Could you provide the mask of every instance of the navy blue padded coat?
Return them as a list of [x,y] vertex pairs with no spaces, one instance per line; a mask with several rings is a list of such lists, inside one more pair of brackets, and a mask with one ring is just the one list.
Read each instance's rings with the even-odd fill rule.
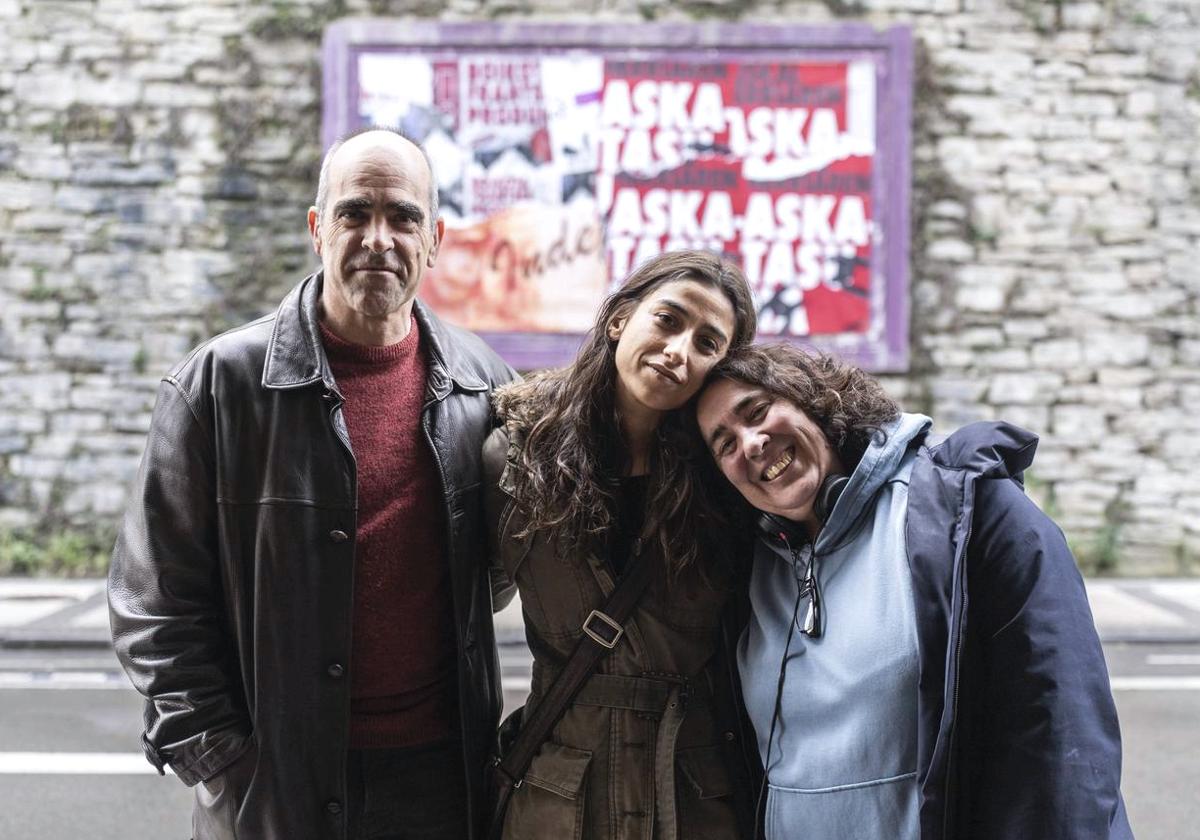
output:
[[[1080,574],[1061,530],[1023,493],[1022,474],[1032,461],[1038,437],[1005,422],[970,423],[935,446],[920,446],[910,483],[906,536],[916,612],[920,658],[918,738],[921,840],[1133,840],[1120,791],[1121,751],[1119,727],[1106,666]],[[727,616],[722,654],[728,664],[735,661],[737,641],[750,609],[744,591]],[[762,780],[757,750],[747,748],[731,760]],[[756,744],[743,708],[740,715],[744,746]]]
[[906,534],[916,607],[921,663],[918,742],[922,840],[1121,840],[1133,837],[1119,789],[1121,762],[1120,733],[1105,662],[1081,577],[1061,530],[1022,492],[1022,474],[1032,461],[1038,437],[1013,425],[992,422],[967,425],[937,446],[921,449],[912,475]]

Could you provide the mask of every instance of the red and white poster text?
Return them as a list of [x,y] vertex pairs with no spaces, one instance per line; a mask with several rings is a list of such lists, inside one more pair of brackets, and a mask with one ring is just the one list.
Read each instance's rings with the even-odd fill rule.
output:
[[638,59],[567,55],[474,55],[448,60],[398,53],[365,53],[359,57],[359,123],[396,125],[424,142],[434,164],[448,233],[437,264],[421,294],[449,319],[481,331],[568,333],[586,330],[602,297],[644,259],[668,249],[701,248],[723,254],[741,264],[757,297],[761,335],[797,338],[867,333],[879,308],[880,274],[874,264],[880,239],[872,188],[876,159],[876,64],[870,60],[818,61]]

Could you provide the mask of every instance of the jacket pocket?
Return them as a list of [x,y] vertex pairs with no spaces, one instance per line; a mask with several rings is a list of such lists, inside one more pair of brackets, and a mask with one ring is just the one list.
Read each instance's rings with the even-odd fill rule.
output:
[[740,836],[733,801],[733,786],[722,748],[716,745],[679,749],[676,758],[677,776],[676,783],[679,836],[691,840],[734,840]]
[[507,810],[503,835],[506,840],[541,840],[546,837],[567,840],[579,840],[582,836],[585,799],[585,781],[592,753],[547,741],[531,763],[520,788],[514,791]]
[[195,840],[221,840],[237,838],[237,815],[245,801],[257,767],[258,750],[252,736],[242,753],[228,765],[195,786],[195,807],[193,811],[193,832]]

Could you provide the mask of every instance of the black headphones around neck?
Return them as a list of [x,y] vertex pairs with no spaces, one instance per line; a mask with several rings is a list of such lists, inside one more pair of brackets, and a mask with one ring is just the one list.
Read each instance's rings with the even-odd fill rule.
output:
[[[803,523],[796,522],[775,514],[760,511],[756,523],[759,534],[770,542],[783,543],[790,548],[797,547],[810,541],[807,530]],[[849,481],[849,476],[837,474],[826,477],[820,487],[813,505],[814,514],[821,523],[825,523]]]

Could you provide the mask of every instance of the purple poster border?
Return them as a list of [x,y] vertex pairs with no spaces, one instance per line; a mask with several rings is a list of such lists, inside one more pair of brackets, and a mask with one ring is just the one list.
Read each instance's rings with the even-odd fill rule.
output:
[[[593,53],[653,56],[664,51],[730,59],[773,56],[790,60],[873,58],[877,68],[877,112],[878,142],[872,192],[884,266],[874,276],[883,280],[882,313],[874,313],[866,336],[813,337],[795,342],[830,352],[875,372],[900,372],[908,368],[910,202],[913,47],[910,27],[897,25],[882,32],[862,23],[815,26],[704,22],[683,24],[629,24],[468,22],[460,23],[357,18],[337,21],[326,30],[323,51],[323,148],[327,148],[340,135],[356,127],[357,56],[366,51],[409,51],[455,55],[463,51],[554,53],[582,49]],[[582,341],[581,334],[479,333],[513,366],[525,370],[570,362]]]

